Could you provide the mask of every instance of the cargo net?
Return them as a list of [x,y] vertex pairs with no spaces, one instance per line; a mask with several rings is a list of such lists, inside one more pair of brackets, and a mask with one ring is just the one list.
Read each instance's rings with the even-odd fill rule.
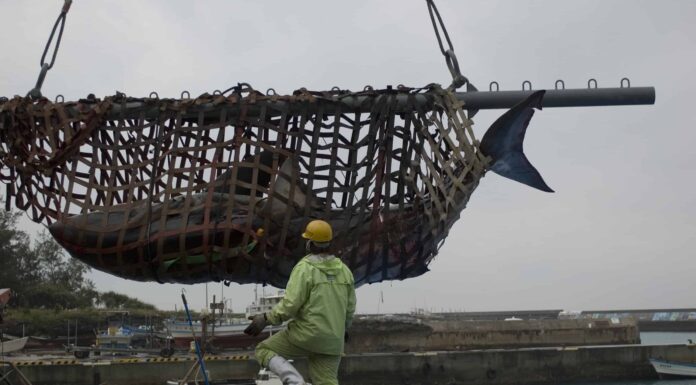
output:
[[455,96],[435,85],[422,89],[403,88],[386,90],[310,92],[302,89],[286,96],[263,94],[241,84],[228,92],[183,99],[131,98],[121,94],[103,99],[90,98],[62,103],[16,97],[0,101],[1,180],[6,184],[6,204],[27,211],[34,221],[46,224],[55,238],[73,256],[98,269],[129,279],[187,283],[226,281],[284,286],[295,263],[306,254],[301,232],[310,219],[321,218],[332,224],[335,238],[330,249],[353,270],[357,285],[423,275],[484,172],[487,160],[479,151],[470,124]]

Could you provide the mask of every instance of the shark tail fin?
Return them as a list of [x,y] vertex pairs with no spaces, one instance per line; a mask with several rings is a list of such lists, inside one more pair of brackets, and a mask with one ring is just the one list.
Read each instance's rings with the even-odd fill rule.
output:
[[524,100],[513,107],[497,119],[486,132],[481,142],[480,149],[484,155],[491,157],[493,161],[490,170],[504,177],[514,180],[545,192],[554,192],[545,182],[538,171],[528,160],[523,151],[523,143],[525,134],[530,121],[534,113],[534,108],[541,109],[543,97],[546,91],[541,90],[534,93]]

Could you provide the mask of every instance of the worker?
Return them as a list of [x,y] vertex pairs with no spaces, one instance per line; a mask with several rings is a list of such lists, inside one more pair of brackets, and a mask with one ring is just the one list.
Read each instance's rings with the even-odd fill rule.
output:
[[312,220],[307,226],[302,236],[306,241],[307,255],[296,264],[291,273],[283,299],[269,312],[249,317],[252,322],[244,332],[256,337],[268,324],[277,325],[290,320],[286,328],[258,344],[256,351],[256,357],[260,364],[278,375],[284,384],[296,385],[305,384],[304,379],[288,359],[307,357],[309,366],[309,376],[313,385],[338,385],[337,375],[346,336],[346,331],[350,326],[356,306],[354,279],[351,271],[342,261],[329,252],[333,236],[330,224],[322,220]]

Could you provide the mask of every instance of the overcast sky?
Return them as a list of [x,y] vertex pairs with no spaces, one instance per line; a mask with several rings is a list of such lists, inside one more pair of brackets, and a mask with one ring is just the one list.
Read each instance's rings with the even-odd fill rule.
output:
[[[696,93],[696,1],[553,1],[437,1],[454,45],[462,71],[480,90],[496,79],[502,89],[520,89],[524,80],[531,81],[535,89],[552,88],[556,79],[564,79],[567,88],[585,88],[589,78],[596,78],[600,87],[616,87],[622,77],[630,77],[632,86],[656,86],[657,100],[654,106],[546,109],[535,114],[526,137],[525,153],[556,193],[549,195],[490,173],[484,178],[431,267],[431,271],[418,278],[358,288],[358,312],[405,312],[417,307],[435,310],[590,309],[696,307],[696,119],[693,106]],[[301,87],[322,90],[337,86],[358,91],[365,86],[449,84],[449,75],[436,43],[424,0],[353,1],[73,1],[57,61],[44,83],[43,94],[51,98],[62,93],[68,101],[93,93],[100,97],[120,91],[132,96],[146,96],[154,90],[162,97],[178,97],[183,89],[194,95],[246,82],[261,90],[271,87],[284,94]],[[44,44],[63,1],[0,0],[0,96],[24,95],[34,85]],[[99,290],[115,290],[167,309],[180,306],[179,293],[184,286],[194,307],[203,307],[205,285],[191,286],[132,282],[94,271],[90,276]],[[239,312],[253,299],[254,285],[233,285],[223,291]],[[480,112],[474,120],[479,139],[502,110]],[[41,228],[26,221],[23,225],[32,233]],[[209,284],[210,292],[220,295],[220,284]]]

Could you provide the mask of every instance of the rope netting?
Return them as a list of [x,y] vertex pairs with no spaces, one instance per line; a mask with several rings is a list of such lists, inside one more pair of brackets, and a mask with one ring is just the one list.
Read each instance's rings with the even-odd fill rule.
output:
[[0,101],[0,177],[6,185],[6,206],[28,211],[32,220],[48,225],[53,236],[75,257],[96,268],[128,279],[192,283],[214,280],[267,283],[283,287],[295,263],[305,254],[305,245],[300,235],[307,222],[318,217],[333,224],[335,240],[331,250],[348,264],[359,284],[414,277],[424,273],[485,171],[488,159],[480,152],[470,124],[454,94],[435,85],[422,89],[403,88],[382,90],[310,92],[302,89],[291,95],[265,95],[241,84],[228,94],[206,94],[194,99],[130,98],[120,94],[102,99],[91,98],[62,103],[18,97]]

